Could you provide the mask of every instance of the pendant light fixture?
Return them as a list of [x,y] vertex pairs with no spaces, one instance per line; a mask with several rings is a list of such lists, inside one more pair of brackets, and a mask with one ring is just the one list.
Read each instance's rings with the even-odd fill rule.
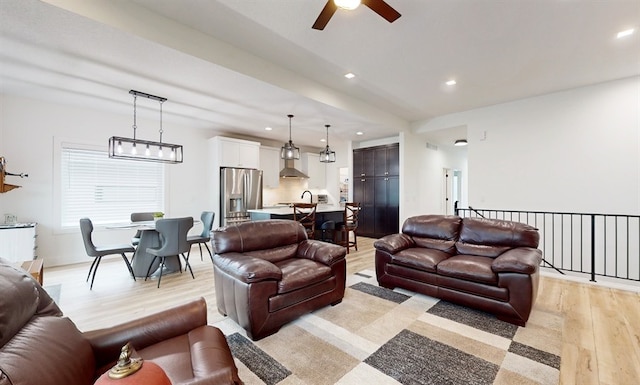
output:
[[300,159],[300,149],[293,144],[291,137],[291,119],[295,116],[290,114],[286,116],[288,116],[289,120],[289,139],[288,143],[285,143],[281,149],[281,153],[280,155],[281,159],[290,160],[294,160]]
[[[162,162],[167,163],[183,163],[183,146],[175,144],[165,143],[162,142],[163,129],[162,122],[162,104],[168,99],[133,90],[128,92],[134,97],[133,130],[133,138],[118,137],[114,136],[109,139],[109,158]],[[160,119],[159,142],[136,139],[137,121],[137,98],[138,96],[158,101],[160,106]]]
[[325,125],[326,129],[326,144],[327,142],[326,148],[319,153],[320,155],[320,162],[325,163],[331,163],[336,162],[336,156],[335,151],[332,151],[329,146],[329,141],[328,130],[330,126],[331,125]]

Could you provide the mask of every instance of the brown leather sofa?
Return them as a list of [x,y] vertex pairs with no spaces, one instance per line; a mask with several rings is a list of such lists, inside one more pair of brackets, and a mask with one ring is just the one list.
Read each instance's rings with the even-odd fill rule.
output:
[[0,259],[0,385],[89,385],[114,365],[124,344],[130,342],[140,357],[158,364],[165,372],[173,384],[242,384],[225,338],[219,329],[207,325],[207,310],[205,300],[201,299],[169,310],[109,328],[83,333],[79,331],[70,319],[64,317],[60,309],[38,283],[25,273]]
[[385,236],[374,243],[376,274],[379,285],[388,288],[403,288],[495,314],[497,318],[523,327],[528,319],[537,294],[542,253],[538,250],[539,234],[537,229],[522,223],[499,220],[476,218],[462,218],[455,216],[425,215],[408,218],[403,225],[402,233]]
[[345,248],[337,245],[309,239],[303,226],[298,222],[287,220],[265,220],[248,222],[217,229],[212,232],[212,244],[214,252],[214,278],[218,310],[221,314],[228,315],[247,331],[247,335],[254,341],[277,332],[281,326],[307,313],[330,304],[335,305],[341,302],[344,295],[346,279]]

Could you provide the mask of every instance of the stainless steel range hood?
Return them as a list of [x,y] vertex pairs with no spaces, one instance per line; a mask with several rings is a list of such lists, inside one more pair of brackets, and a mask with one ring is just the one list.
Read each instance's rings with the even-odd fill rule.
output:
[[280,172],[279,174],[281,178],[308,178],[308,176],[294,167],[294,160],[285,160],[284,162],[285,166],[284,167]]

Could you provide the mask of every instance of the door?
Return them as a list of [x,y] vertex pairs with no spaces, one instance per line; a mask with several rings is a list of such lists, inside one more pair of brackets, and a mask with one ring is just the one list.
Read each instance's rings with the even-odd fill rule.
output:
[[358,234],[365,236],[373,236],[375,228],[375,222],[374,224],[375,217],[374,182],[374,178],[357,177],[359,178],[354,179],[354,188],[353,201],[361,204],[361,210],[358,217]]
[[245,193],[244,195],[245,184],[244,169],[228,168],[221,168],[220,187],[220,210],[222,222],[221,225],[225,225],[236,218],[244,215],[245,209]]
[[244,171],[244,181],[245,185],[244,188],[245,204],[244,211],[251,209],[262,209],[262,198],[263,176],[263,170],[258,170],[248,169]]

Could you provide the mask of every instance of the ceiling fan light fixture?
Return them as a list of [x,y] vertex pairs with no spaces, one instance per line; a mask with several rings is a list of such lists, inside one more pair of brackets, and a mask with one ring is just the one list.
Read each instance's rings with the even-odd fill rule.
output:
[[361,0],[333,0],[334,4],[339,8],[347,10],[354,10],[359,7],[360,3],[361,5]]

